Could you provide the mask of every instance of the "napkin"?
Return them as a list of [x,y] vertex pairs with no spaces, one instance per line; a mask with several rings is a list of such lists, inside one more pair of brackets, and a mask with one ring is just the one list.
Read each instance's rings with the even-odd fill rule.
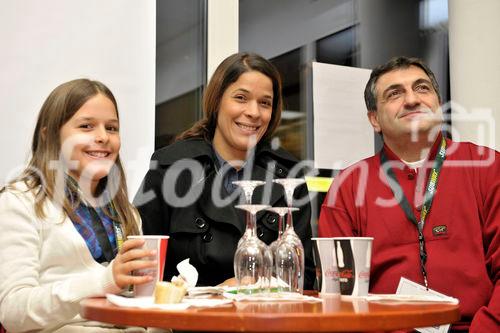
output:
[[371,294],[364,297],[367,301],[377,301],[382,302],[380,301],[401,302],[436,302],[445,303],[458,304],[459,300],[455,298],[446,296],[446,297],[434,295],[418,295],[396,294]]
[[188,288],[188,295],[191,297],[208,297],[212,295],[221,295],[225,292],[227,287],[220,287],[216,286],[214,287],[207,286],[209,287],[194,287]]
[[192,288],[195,287],[198,279],[198,272],[195,267],[190,264],[189,262],[189,258],[186,259],[178,263],[176,267],[179,273],[179,275],[186,283],[188,288]]
[[152,308],[156,308],[166,310],[182,310],[187,309],[190,305],[189,303],[185,303],[163,304],[156,304],[153,297],[138,297],[130,298],[116,295],[112,294],[106,294],[107,300],[115,305],[122,307],[128,307],[145,308],[143,309]]
[[158,304],[154,303],[153,297],[143,297],[129,298],[112,294],[107,294],[106,297],[108,301],[115,305],[122,307],[131,307],[147,309],[157,309],[168,310],[173,311],[184,310],[190,307],[212,307],[224,305],[233,303],[231,299],[190,299],[184,298],[181,303],[167,304]]

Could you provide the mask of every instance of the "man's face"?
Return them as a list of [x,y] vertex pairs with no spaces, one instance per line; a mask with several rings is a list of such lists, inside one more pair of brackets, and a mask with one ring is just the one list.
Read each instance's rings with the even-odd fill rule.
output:
[[383,133],[384,141],[395,141],[400,140],[408,136],[408,134],[416,134],[415,138],[421,137],[421,134],[428,134],[443,122],[442,113],[438,96],[432,85],[431,81],[427,74],[420,68],[416,66],[411,66],[404,69],[399,69],[388,72],[379,77],[375,86],[375,91],[377,99],[377,110],[374,112],[368,112],[369,119],[376,132]]

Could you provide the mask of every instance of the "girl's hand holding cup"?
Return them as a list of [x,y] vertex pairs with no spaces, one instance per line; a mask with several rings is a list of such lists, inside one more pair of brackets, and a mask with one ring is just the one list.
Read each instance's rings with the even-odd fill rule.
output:
[[[123,289],[130,285],[138,285],[150,282],[155,278],[155,267],[157,267],[157,261],[156,259],[157,251],[143,247],[145,243],[145,239],[135,238],[125,241],[113,262],[113,277],[117,286]],[[132,275],[132,272],[139,270],[151,270],[151,274]]]

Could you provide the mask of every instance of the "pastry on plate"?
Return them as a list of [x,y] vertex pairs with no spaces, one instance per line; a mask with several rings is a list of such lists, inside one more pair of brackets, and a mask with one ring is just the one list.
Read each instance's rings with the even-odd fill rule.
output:
[[172,282],[165,282],[161,281],[156,284],[154,292],[154,302],[157,304],[163,304],[180,303],[186,294],[187,290],[187,286],[185,282],[182,278],[173,277]]

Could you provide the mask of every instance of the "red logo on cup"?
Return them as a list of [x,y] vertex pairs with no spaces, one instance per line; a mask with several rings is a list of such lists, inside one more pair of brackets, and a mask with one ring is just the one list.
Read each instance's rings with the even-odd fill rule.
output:
[[331,278],[335,278],[338,277],[338,274],[336,270],[330,269],[325,272],[325,277]]
[[369,279],[370,273],[369,275],[369,271],[363,271],[359,273],[358,277],[362,279]]
[[341,278],[345,278],[349,279],[354,277],[353,276],[352,269],[347,269],[349,270],[341,270],[339,273],[339,277]]

